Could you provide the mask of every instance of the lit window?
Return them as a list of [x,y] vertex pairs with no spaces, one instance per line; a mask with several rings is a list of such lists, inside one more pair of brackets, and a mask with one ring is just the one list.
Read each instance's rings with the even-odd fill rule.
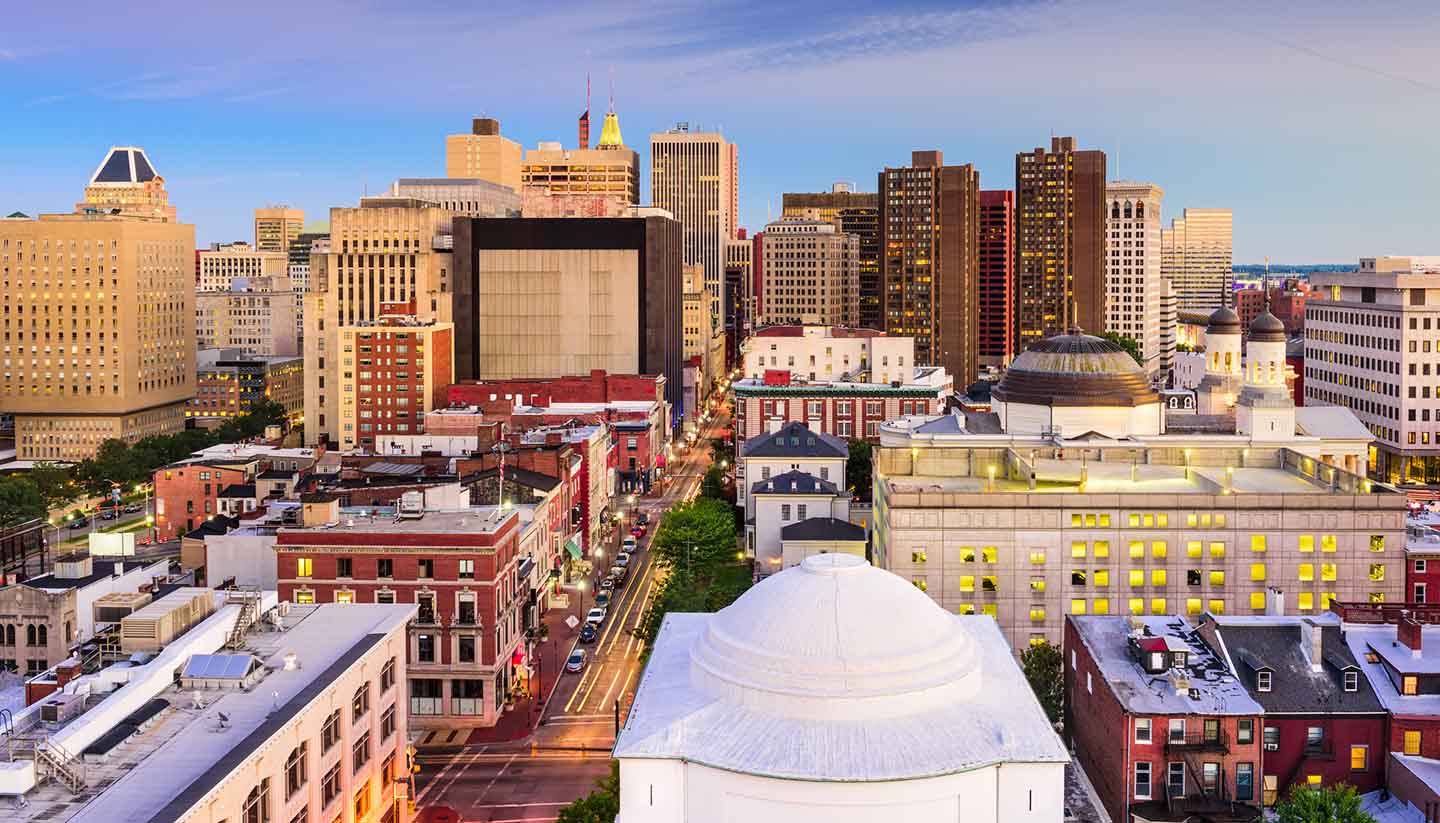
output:
[[1140,559],[1144,557],[1144,541],[1129,541],[1129,554],[1132,559]]
[[1385,548],[1385,535],[1371,535],[1369,539],[1369,547],[1371,552],[1383,552]]
[[1186,610],[1188,615],[1199,615],[1203,610],[1202,600],[1199,598],[1188,598],[1186,602]]
[[1186,525],[1191,528],[1198,526],[1198,518],[1195,513],[1191,513],[1187,515],[1186,521]]
[[1128,515],[1128,525],[1131,527],[1139,527],[1141,520],[1139,513],[1132,513]]
[[1103,558],[1108,558],[1109,554],[1109,545],[1108,541],[1096,541],[1094,544],[1094,557],[1098,559]]
[[1216,615],[1223,615],[1225,611],[1225,601],[1222,599],[1210,599],[1207,605],[1210,612]]
[[1320,566],[1321,580],[1331,582],[1337,580],[1337,568],[1335,563],[1322,563]]
[[1167,585],[1167,571],[1164,569],[1154,569],[1151,573],[1151,584],[1158,587]]
[[1105,598],[1099,598],[1094,601],[1093,609],[1093,613],[1099,615],[1109,614],[1109,600]]
[[1402,678],[1402,687],[1401,692],[1403,695],[1412,696],[1418,694],[1418,678],[1413,675],[1407,675]]
[[1252,563],[1250,566],[1250,580],[1257,582],[1263,582],[1266,578],[1266,567],[1264,563]]
[[1314,597],[1313,593],[1307,592],[1301,592],[1298,596],[1298,602],[1297,606],[1299,610],[1308,611],[1314,609]]
[[1369,571],[1369,580],[1376,582],[1381,582],[1385,580],[1386,572],[1385,566],[1382,562],[1375,564],[1370,564]]
[[1306,781],[1307,785],[1314,786],[1318,786],[1323,783],[1321,775],[1315,774],[1307,774]]
[[313,571],[313,562],[312,558],[304,557],[297,558],[296,575],[299,578],[308,578],[312,577]]
[[1086,514],[1084,517],[1084,524],[1086,528],[1094,528],[1096,525],[1096,514]]
[[1084,615],[1087,611],[1087,601],[1083,599],[1071,599],[1071,613],[1077,615]]
[[923,563],[927,562],[927,555],[925,551],[912,551],[912,563]]
[[975,561],[975,551],[974,547],[960,547],[960,561],[969,563]]
[[996,547],[984,547],[981,552],[983,562],[989,564],[993,564],[997,562],[998,556],[998,551]]
[[1255,610],[1264,610],[1266,607],[1266,596],[1264,592],[1252,592],[1250,595],[1250,607]]
[[1077,513],[1071,513],[1071,527],[1079,528],[1083,526],[1082,515]]
[[1412,731],[1408,730],[1403,732],[1403,753],[1410,755],[1420,755],[1420,750],[1421,736],[1419,731]]
[[1030,563],[1033,565],[1043,565],[1045,562],[1045,552],[1041,551],[1032,551],[1030,554]]
[[1302,552],[1309,553],[1314,552],[1314,535],[1300,535],[1299,540],[1299,551]]
[[1111,526],[1111,518],[1109,514],[1103,513],[1099,515],[1099,523],[1100,527],[1107,528]]
[[1168,527],[1168,514],[1162,513],[1156,514],[1156,525],[1161,528],[1165,528]]
[[1265,535],[1256,534],[1251,536],[1250,541],[1252,551],[1257,552],[1266,552],[1266,539]]
[[1200,541],[1187,541],[1187,556],[1191,558],[1198,558],[1202,556],[1202,545]]
[[1133,587],[1140,587],[1144,585],[1144,570],[1140,569],[1133,569],[1128,572],[1129,584]]
[[975,608],[973,604],[960,604],[957,609],[957,613],[961,615],[975,615]]
[[1167,558],[1168,550],[1166,541],[1152,541],[1151,546],[1152,557],[1157,558]]
[[1222,570],[1212,570],[1209,574],[1210,585],[1215,586],[1223,586],[1225,582],[1225,572]]
[[983,591],[993,593],[998,591],[998,576],[988,576],[988,575],[981,578],[982,587]]
[[311,590],[296,590],[294,601],[297,605],[313,605],[315,602],[315,593]]
[[1309,563],[1301,563],[1298,568],[1298,579],[1303,582],[1309,582],[1314,580],[1314,565]]
[[1072,558],[1079,559],[1084,559],[1087,555],[1087,544],[1084,542],[1072,542],[1071,550],[1072,552]]
[[1135,597],[1129,599],[1128,604],[1129,612],[1132,614],[1143,614],[1144,610],[1144,598]]
[[1032,606],[1030,610],[1030,620],[1033,622],[1044,622],[1045,618],[1045,610],[1043,606]]
[[1223,558],[1225,554],[1225,544],[1222,542],[1211,542],[1209,545],[1209,551],[1212,558]]
[[1150,606],[1150,613],[1156,615],[1163,615],[1168,614],[1168,604],[1165,598],[1152,598]]
[[911,581],[915,587],[922,591],[928,591],[928,581],[924,578],[915,578]]
[[1337,539],[1335,535],[1331,534],[1327,534],[1321,536],[1321,548],[1322,552],[1333,553],[1337,551]]
[[1046,589],[1046,580],[1042,577],[1032,577],[1030,583],[1030,588],[1036,592],[1044,592]]
[[962,575],[959,580],[959,587],[961,592],[973,592],[975,589],[975,576],[971,575]]
[[1093,578],[1094,585],[1098,587],[1108,586],[1109,582],[1109,572],[1105,569],[1098,569],[1094,571]]

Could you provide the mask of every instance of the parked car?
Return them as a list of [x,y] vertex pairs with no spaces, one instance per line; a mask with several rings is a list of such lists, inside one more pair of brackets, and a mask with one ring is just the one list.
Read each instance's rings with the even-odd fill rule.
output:
[[576,649],[571,654],[567,660],[565,668],[567,672],[578,673],[584,669],[587,661],[587,652],[582,649]]
[[144,508],[141,504],[133,503],[123,508],[124,513],[137,513],[142,512]]
[[623,567],[627,567],[631,564],[632,555],[623,551],[616,557],[615,561],[616,565]]
[[66,524],[69,529],[81,529],[87,527],[88,521],[83,518],[77,518]]
[[602,594],[615,588],[616,584],[616,580],[612,576],[607,576],[601,580],[599,584],[599,588]]
[[638,524],[631,528],[631,536],[637,539],[645,537],[646,531],[646,526]]
[[117,515],[114,509],[107,509],[100,514],[100,519],[108,521],[116,519]]
[[587,623],[582,628],[579,634],[579,643],[590,643],[595,642],[598,636],[598,632],[595,626]]
[[647,512],[642,511],[637,514],[636,519],[639,524],[644,525],[649,525],[650,519]]
[[604,590],[602,585],[602,590],[596,595],[595,602],[597,607],[608,609],[610,603],[611,595],[609,591]]
[[606,608],[596,607],[589,610],[586,617],[586,622],[598,626],[602,626],[607,616],[607,612]]
[[633,552],[637,549],[638,541],[632,536],[627,536],[624,540],[622,550],[625,552]]
[[628,574],[628,567],[616,565],[611,567],[608,573],[608,577],[614,579],[617,587],[623,584]]

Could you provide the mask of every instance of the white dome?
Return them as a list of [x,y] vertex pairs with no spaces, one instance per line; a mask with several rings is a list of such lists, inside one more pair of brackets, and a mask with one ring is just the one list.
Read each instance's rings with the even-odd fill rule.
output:
[[856,716],[857,712],[871,718],[911,714],[970,699],[982,684],[980,650],[970,632],[954,617],[909,583],[852,555],[832,553],[812,556],[798,566],[767,578],[713,617],[690,651],[691,684],[715,697],[764,712],[796,717]]

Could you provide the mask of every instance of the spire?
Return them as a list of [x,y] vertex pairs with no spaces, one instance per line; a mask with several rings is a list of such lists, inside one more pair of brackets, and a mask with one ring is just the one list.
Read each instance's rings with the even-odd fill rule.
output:
[[609,108],[603,121],[601,134],[597,145],[597,149],[617,149],[623,147],[623,139],[618,121],[618,116],[614,109],[613,76],[613,66],[611,70]]

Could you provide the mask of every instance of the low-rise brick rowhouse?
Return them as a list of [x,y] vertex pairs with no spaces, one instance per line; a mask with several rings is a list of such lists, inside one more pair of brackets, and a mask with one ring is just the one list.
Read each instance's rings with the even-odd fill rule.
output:
[[421,728],[494,725],[514,685],[525,675],[525,611],[534,598],[526,581],[534,559],[520,556],[520,539],[532,513],[524,508],[473,507],[452,511],[407,511],[403,504],[396,513],[378,517],[343,515],[333,494],[315,494],[302,498],[301,526],[278,531],[275,549],[280,598],[298,603],[416,603],[419,612],[409,629],[408,648],[411,725]]
[[1404,596],[1411,602],[1422,604],[1440,604],[1440,514],[1426,509],[1412,514],[1406,521],[1407,529],[1405,551],[1406,560]]
[[1440,759],[1440,625],[1440,605],[1409,603],[1379,605],[1337,602],[1331,607],[1342,619],[1345,639],[1364,675],[1389,714],[1387,740],[1389,752]]
[[1151,823],[1203,820],[1213,823],[1246,823],[1259,819],[1262,708],[1233,677],[1222,676],[1224,664],[1207,647],[1196,630],[1178,616],[1071,616],[1066,617],[1064,646],[1065,732],[1111,820]]

